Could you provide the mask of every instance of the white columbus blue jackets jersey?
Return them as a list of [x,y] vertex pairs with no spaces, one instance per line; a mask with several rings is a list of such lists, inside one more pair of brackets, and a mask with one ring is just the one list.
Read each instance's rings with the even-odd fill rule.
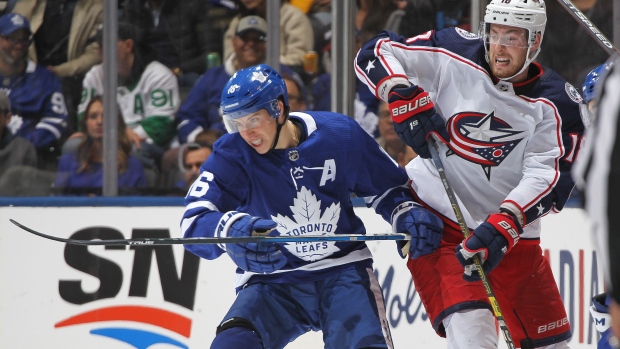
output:
[[23,137],[30,141],[37,148],[45,147],[60,139],[66,129],[67,113],[60,80],[48,69],[29,60],[24,74],[12,77],[0,76],[2,80],[0,88],[5,91],[10,100],[12,117],[9,126],[12,133]]
[[[186,209],[180,226],[185,237],[213,236],[219,224],[227,218],[226,212],[237,211],[277,222],[279,235],[366,234],[361,220],[355,215],[350,197],[351,192],[365,199],[366,203],[390,223],[393,210],[401,203],[413,199],[407,184],[407,175],[352,118],[332,112],[309,112],[305,113],[291,113],[290,118],[301,123],[305,140],[297,147],[284,150],[273,150],[263,155],[259,154],[244,141],[239,133],[226,134],[215,142],[213,152],[201,168],[201,175],[191,187],[185,199]],[[371,266],[372,256],[364,242],[314,242],[279,244],[288,261],[283,269],[267,275],[249,273],[238,269],[239,277],[238,286],[242,285],[251,277],[278,282],[314,281],[351,263],[361,262]],[[217,245],[186,245],[187,249],[203,258],[215,259],[225,251]]]
[[[380,98],[387,101],[390,90],[397,84],[416,84],[428,92],[434,102],[437,112],[443,116],[451,139],[449,145],[440,144],[440,153],[449,183],[460,200],[468,226],[475,229],[489,214],[498,212],[500,207],[508,208],[522,217],[525,225],[522,238],[539,238],[540,230],[539,218],[550,212],[557,212],[563,207],[574,185],[570,175],[570,168],[578,153],[584,129],[579,110],[581,98],[576,90],[556,73],[535,63],[529,66],[530,76],[527,81],[513,84],[493,77],[485,57],[483,41],[475,35],[457,28],[450,28],[436,32],[432,31],[409,39],[385,31],[364,45],[356,58],[356,75]],[[446,217],[456,220],[431,160],[416,158],[406,168],[418,199]]]

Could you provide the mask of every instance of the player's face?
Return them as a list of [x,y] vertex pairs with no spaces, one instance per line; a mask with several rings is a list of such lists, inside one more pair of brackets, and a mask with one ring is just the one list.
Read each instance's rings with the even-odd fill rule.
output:
[[94,139],[102,139],[103,135],[103,106],[101,102],[95,100],[91,105],[85,117],[87,118],[86,123],[87,132],[90,137]]
[[264,35],[256,31],[251,30],[240,35],[238,35],[233,38],[233,49],[240,68],[245,68],[265,62],[266,48],[266,39]]
[[268,113],[266,109],[262,109],[257,112],[235,120],[234,121],[238,129],[240,134],[245,141],[260,154],[264,154],[269,151],[275,139],[276,131],[276,120]]
[[31,41],[30,34],[26,29],[20,29],[6,36],[0,36],[0,44],[2,55],[2,59],[6,64],[12,65],[21,61],[26,58]]
[[526,29],[495,24],[491,24],[490,31],[488,35],[489,43],[489,62],[491,70],[494,76],[501,79],[513,76],[519,72],[525,63],[527,51],[527,33]]

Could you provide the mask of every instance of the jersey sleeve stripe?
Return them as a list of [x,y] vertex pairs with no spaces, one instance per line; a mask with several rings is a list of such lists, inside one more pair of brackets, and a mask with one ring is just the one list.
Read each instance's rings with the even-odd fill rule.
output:
[[43,123],[38,123],[35,128],[40,129],[44,129],[52,133],[56,139],[59,139],[61,137],[61,133],[58,129],[51,125]]

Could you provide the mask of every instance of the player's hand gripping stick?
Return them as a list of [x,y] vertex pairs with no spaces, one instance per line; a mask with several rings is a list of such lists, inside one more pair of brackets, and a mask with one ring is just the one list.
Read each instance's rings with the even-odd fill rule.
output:
[[468,281],[476,281],[481,279],[476,266],[472,257],[477,253],[483,261],[482,268],[486,274],[490,273],[500,262],[504,256],[516,245],[523,231],[516,217],[506,214],[500,213],[496,213],[488,216],[485,222],[478,226],[469,237],[466,238],[460,245],[456,247],[457,258],[465,270],[463,278]]
[[394,127],[396,132],[404,143],[411,147],[418,155],[424,158],[429,158],[431,157],[428,147],[428,139],[431,134],[434,134],[441,139],[444,143],[448,143],[450,138],[445,126],[445,121],[442,116],[437,113],[434,107],[434,104],[428,93],[421,88],[415,85],[407,87],[401,85],[395,87],[390,93],[388,97],[389,106],[394,123]]
[[[281,268],[285,265],[287,260],[280,250],[277,244],[273,243],[245,243],[227,244],[226,251],[233,261],[242,269],[246,271],[260,273],[271,273]],[[234,237],[263,235],[276,236],[280,234],[274,228],[278,225],[274,221],[246,215],[236,220],[228,229],[227,236]]]
[[435,251],[441,242],[443,234],[443,223],[440,218],[417,203],[413,202],[404,202],[397,207],[392,215],[393,229],[393,233],[402,233],[411,235],[411,240],[407,241],[397,241],[398,251],[401,258],[405,258],[408,253],[410,258],[414,259],[424,255],[429,254]]

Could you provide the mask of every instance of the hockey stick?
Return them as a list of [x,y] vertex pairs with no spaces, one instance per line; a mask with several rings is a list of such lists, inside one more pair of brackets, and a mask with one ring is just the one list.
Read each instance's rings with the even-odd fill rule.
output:
[[605,36],[578,8],[576,8],[570,0],[558,0],[561,5],[586,31],[608,54],[612,56],[619,54],[618,48],[614,47],[613,43],[609,40]]
[[[438,172],[460,227],[465,239],[471,235],[463,217],[462,212],[459,205],[452,188],[449,184],[446,177],[444,168],[438,153],[438,145],[433,137],[429,137],[428,141],[431,146],[429,148],[433,162]],[[486,274],[482,267],[482,263],[478,254],[474,254],[473,259],[490,303],[493,309],[493,312],[502,332],[507,345],[509,349],[515,349],[515,346],[512,337],[509,332],[506,322]]]
[[355,234],[321,235],[289,236],[263,236],[233,237],[205,237],[183,238],[146,238],[124,239],[96,240],[83,240],[62,238],[42,233],[25,226],[12,219],[9,219],[13,224],[26,231],[35,235],[48,239],[69,244],[80,245],[162,245],[189,244],[255,243],[263,242],[274,243],[310,242],[340,241],[367,241],[390,240],[410,240],[411,236],[407,234],[385,234],[367,235]]

